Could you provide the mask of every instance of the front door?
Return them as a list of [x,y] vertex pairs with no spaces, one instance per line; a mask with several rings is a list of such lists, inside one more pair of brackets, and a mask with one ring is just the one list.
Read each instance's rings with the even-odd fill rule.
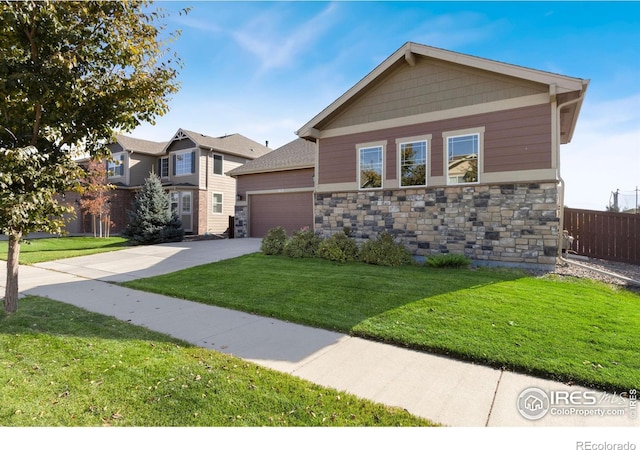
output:
[[192,223],[192,191],[170,191],[170,208],[172,213],[176,213],[181,220],[183,228],[185,232],[193,232]]

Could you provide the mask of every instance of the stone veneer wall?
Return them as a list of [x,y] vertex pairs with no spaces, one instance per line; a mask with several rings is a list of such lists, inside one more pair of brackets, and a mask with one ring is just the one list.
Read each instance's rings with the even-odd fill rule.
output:
[[559,218],[558,197],[558,187],[556,183],[534,184],[504,184],[392,190],[331,193],[316,194],[315,211],[315,231],[326,238],[348,226],[356,239],[374,238],[380,232],[387,231],[402,241],[414,255],[419,256],[450,252],[466,255],[479,263],[537,267],[554,265],[559,244],[558,237]]
[[248,237],[248,205],[240,205],[236,204],[235,208],[235,212],[234,221],[235,227],[234,238],[243,238]]

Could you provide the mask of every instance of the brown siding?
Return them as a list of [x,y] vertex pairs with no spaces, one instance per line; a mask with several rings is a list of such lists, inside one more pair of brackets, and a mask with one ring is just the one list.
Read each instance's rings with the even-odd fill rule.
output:
[[304,227],[313,228],[313,195],[311,192],[291,193],[272,194],[250,195],[250,202],[249,212],[250,220],[250,233],[251,237],[263,237],[269,229],[279,226],[282,226],[289,234]]
[[546,85],[446,62],[423,57],[416,57],[416,66],[412,67],[405,64],[400,64],[381,80],[372,85],[344,108],[342,113],[319,126],[320,129],[330,129],[437,111],[548,92]]
[[307,169],[301,169],[276,172],[242,175],[238,176],[237,181],[237,193],[241,195],[245,200],[247,191],[255,191],[285,189],[309,188],[314,186],[313,178],[314,174],[314,169],[311,168]]
[[442,132],[485,126],[484,152],[481,156],[485,173],[552,168],[551,127],[551,105],[544,104],[535,106],[406,126],[385,129],[343,136],[319,139],[318,181],[322,184],[331,183],[354,182],[357,176],[356,145],[362,143],[387,140],[387,163],[385,179],[396,179],[397,154],[395,141],[397,138],[427,134],[432,134],[429,156],[430,176],[444,176],[444,153]]

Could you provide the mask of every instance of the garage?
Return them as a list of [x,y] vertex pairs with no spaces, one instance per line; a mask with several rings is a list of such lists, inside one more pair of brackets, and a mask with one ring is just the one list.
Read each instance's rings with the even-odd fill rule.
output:
[[294,231],[304,227],[313,228],[313,192],[291,192],[289,193],[261,194],[254,194],[249,196],[249,220],[250,224],[249,231],[251,237],[263,237],[269,229],[281,226],[286,230],[289,235]]

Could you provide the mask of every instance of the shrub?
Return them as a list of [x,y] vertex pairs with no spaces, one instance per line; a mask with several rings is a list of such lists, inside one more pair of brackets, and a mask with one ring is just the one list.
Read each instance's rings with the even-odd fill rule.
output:
[[434,268],[466,268],[471,264],[471,260],[467,257],[463,255],[459,254],[441,254],[428,257],[425,262],[426,266]]
[[345,231],[341,233],[336,233],[329,238],[322,241],[319,246],[317,253],[318,257],[332,261],[342,262],[341,263],[358,260],[358,247],[354,240],[348,237]]
[[413,261],[411,253],[406,249],[402,243],[396,243],[391,235],[387,232],[382,232],[377,239],[365,242],[360,250],[359,258],[362,262],[379,265],[390,266],[397,266],[405,264],[409,264]]
[[264,254],[269,255],[279,255],[283,253],[284,248],[287,241],[287,237],[286,232],[281,226],[270,229],[262,240],[261,245],[261,250]]
[[315,257],[321,241],[319,237],[311,230],[304,228],[293,233],[292,237],[285,243],[283,254],[290,257],[297,258],[310,258]]

